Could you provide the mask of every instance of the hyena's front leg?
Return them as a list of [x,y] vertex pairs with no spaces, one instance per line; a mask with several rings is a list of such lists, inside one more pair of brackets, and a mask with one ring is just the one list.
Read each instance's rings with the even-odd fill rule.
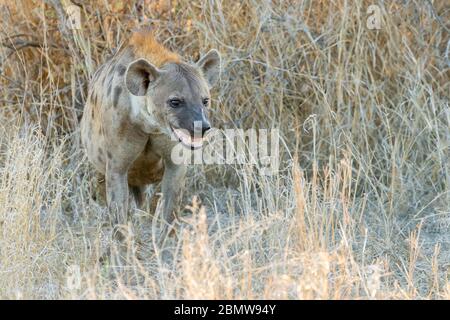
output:
[[186,166],[182,164],[183,165],[178,165],[174,164],[171,160],[167,160],[164,164],[164,172],[161,189],[162,193],[163,209],[163,217],[165,221],[169,224],[173,223],[174,217],[174,212],[173,214],[174,207],[179,201],[181,190],[184,185],[185,176],[186,172]]
[[127,223],[128,199],[128,189],[127,172],[116,170],[112,166],[107,166],[106,175],[106,185],[107,203],[110,214],[113,220],[113,224],[118,225],[122,225]]

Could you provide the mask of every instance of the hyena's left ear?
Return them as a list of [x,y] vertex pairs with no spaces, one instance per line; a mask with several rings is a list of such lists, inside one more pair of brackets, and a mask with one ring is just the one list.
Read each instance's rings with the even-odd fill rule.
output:
[[146,60],[142,58],[130,63],[126,71],[125,76],[125,84],[130,93],[136,96],[143,96],[145,95],[150,84],[159,78],[164,71],[160,70],[155,66]]
[[220,55],[218,51],[214,49],[212,49],[197,62],[197,66],[202,70],[209,85],[211,87],[216,83],[219,77],[220,73],[220,69],[221,59]]

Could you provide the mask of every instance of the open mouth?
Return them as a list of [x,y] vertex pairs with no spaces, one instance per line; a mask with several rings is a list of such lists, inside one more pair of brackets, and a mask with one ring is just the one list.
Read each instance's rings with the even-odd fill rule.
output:
[[203,145],[204,138],[201,133],[199,134],[195,134],[193,138],[188,131],[188,130],[177,128],[175,128],[171,126],[172,131],[178,140],[185,146],[192,149],[198,149],[202,147]]

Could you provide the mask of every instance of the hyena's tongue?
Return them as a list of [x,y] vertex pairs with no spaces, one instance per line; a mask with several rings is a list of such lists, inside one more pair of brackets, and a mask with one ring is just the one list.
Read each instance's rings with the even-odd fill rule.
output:
[[178,139],[186,146],[194,148],[198,148],[202,147],[203,141],[202,135],[201,134],[197,136],[197,134],[195,137],[191,137],[191,136],[187,130],[179,129],[173,129],[174,132]]

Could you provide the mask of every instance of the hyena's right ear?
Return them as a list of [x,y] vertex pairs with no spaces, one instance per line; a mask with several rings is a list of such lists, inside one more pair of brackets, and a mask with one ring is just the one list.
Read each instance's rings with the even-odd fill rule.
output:
[[130,63],[126,71],[125,76],[125,84],[130,93],[136,96],[143,96],[145,95],[150,84],[152,82],[159,78],[164,71],[160,70],[155,66],[146,60],[141,58],[137,60]]

